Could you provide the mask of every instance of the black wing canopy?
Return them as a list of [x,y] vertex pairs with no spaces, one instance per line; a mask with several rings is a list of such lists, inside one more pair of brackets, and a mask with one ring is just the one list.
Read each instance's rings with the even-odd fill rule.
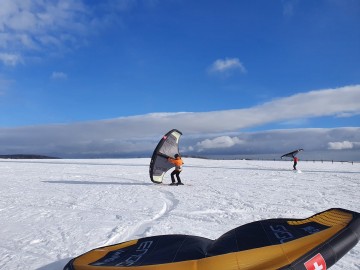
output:
[[304,150],[302,149],[299,149],[295,150],[291,152],[285,154],[281,156],[281,160],[283,157],[288,157],[293,158],[300,152]]
[[150,164],[149,171],[151,181],[155,183],[162,183],[165,173],[175,165],[167,161],[168,157],[174,158],[175,154],[179,154],[179,141],[182,134],[179,130],[173,129],[164,135],[158,144],[153,153]]
[[189,235],[163,235],[143,238],[92,250],[72,260],[65,266],[64,270],[190,270],[264,270],[300,270],[327,269],[333,265],[359,242],[360,234],[360,213],[338,208],[334,208],[314,215],[305,219],[276,219],[262,220],[246,224],[229,231],[215,240]]

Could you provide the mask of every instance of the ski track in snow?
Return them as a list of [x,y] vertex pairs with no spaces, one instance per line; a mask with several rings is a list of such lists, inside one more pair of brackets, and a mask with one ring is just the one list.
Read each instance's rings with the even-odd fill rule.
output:
[[163,205],[159,212],[155,213],[152,218],[142,221],[129,228],[122,232],[121,233],[119,225],[114,228],[109,236],[109,239],[105,243],[105,245],[108,245],[129,240],[151,235],[151,228],[156,225],[155,223],[162,218],[167,216],[176,206],[178,202],[177,201],[172,193],[168,191],[159,191]]
[[[148,236],[167,234],[190,234],[215,239],[227,231],[243,224],[262,219],[282,217],[287,218],[303,218],[335,206],[360,212],[360,164],[299,162],[298,167],[302,173],[292,171],[292,162],[266,161],[233,161],[190,159],[185,159],[184,171],[181,175],[185,186],[168,186],[170,175],[165,176],[165,185],[156,185],[149,180],[148,171],[149,159],[77,160],[0,160],[0,228],[0,269],[26,269],[47,270],[62,269],[70,259],[94,248]],[[360,270],[360,246],[359,244],[330,269],[335,270]]]

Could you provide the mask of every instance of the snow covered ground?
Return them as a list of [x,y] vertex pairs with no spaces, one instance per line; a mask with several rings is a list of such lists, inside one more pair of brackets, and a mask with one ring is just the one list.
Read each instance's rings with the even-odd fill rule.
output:
[[[332,207],[339,207],[360,212],[360,164],[343,163],[299,162],[298,167],[302,172],[291,171],[292,163],[283,161],[207,160],[186,158],[182,178],[185,186],[156,185],[149,180],[148,169],[150,159],[55,160],[0,160],[0,269],[27,269],[50,270],[62,269],[69,259],[97,247],[116,243],[141,237],[164,234],[191,234],[215,239],[230,229],[246,223],[262,219],[282,217],[287,218],[304,218]],[[330,269],[360,270],[360,243]],[[166,175],[164,182],[170,183],[170,175]]]

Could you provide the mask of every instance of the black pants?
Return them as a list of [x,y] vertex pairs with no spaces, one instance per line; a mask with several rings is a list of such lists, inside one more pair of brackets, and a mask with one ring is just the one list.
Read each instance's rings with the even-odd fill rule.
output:
[[175,182],[175,177],[174,177],[176,174],[177,182],[180,183],[181,183],[181,180],[179,174],[180,176],[181,171],[177,170],[174,170],[171,174],[171,179],[174,184]]
[[297,162],[294,162],[293,167],[294,170],[296,170],[296,168]]

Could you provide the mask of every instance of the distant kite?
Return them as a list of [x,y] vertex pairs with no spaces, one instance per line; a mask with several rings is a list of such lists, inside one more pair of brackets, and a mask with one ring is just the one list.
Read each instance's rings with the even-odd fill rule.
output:
[[360,213],[338,208],[334,208],[314,215],[305,219],[273,219],[257,221],[243,225],[227,232],[215,240],[191,235],[162,235],[142,238],[99,248],[90,251],[73,259],[65,266],[64,270],[266,270],[327,270],[358,243],[360,235]]
[[302,149],[299,149],[295,150],[289,153],[285,154],[281,156],[281,160],[283,157],[288,157],[293,158],[300,152],[304,150]]
[[152,182],[157,183],[162,183],[165,173],[175,165],[167,161],[169,157],[174,158],[175,154],[179,154],[179,141],[182,134],[179,130],[173,129],[164,135],[158,144],[153,153],[150,164],[149,171],[150,178]]

